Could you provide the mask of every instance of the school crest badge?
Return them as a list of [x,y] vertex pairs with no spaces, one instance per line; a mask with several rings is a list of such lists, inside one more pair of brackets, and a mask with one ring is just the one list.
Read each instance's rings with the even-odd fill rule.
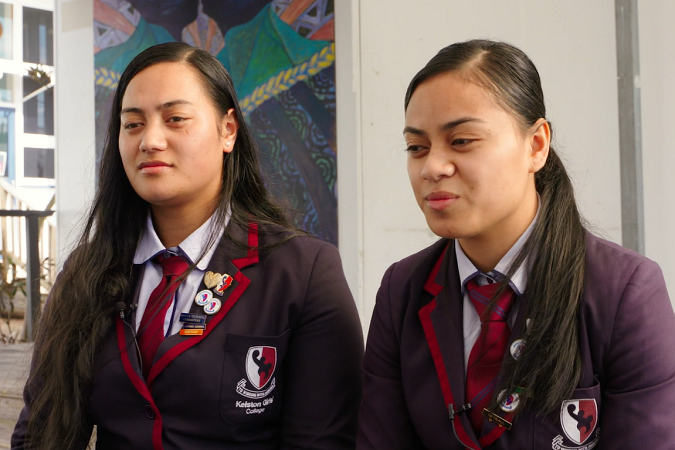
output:
[[277,355],[276,348],[265,346],[257,346],[249,348],[246,359],[246,371],[249,382],[256,389],[261,390],[267,385],[272,378],[276,367],[277,359]]
[[567,438],[574,443],[579,445],[585,443],[596,428],[598,416],[597,405],[595,399],[575,399],[562,402],[560,415],[562,428]]

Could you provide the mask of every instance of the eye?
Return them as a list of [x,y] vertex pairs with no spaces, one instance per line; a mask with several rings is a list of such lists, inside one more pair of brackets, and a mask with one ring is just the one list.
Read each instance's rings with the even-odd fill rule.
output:
[[474,141],[471,139],[465,139],[460,138],[452,140],[452,144],[454,146],[463,146],[469,144]]
[[141,123],[131,122],[124,124],[123,128],[126,130],[128,130],[136,128],[142,125]]
[[185,119],[185,118],[178,116],[173,116],[168,119],[167,122],[174,123],[175,123],[186,120]]
[[424,157],[428,152],[429,151],[429,147],[424,145],[415,145],[409,144],[406,149],[406,151],[411,158],[415,159]]
[[406,149],[406,152],[411,153],[417,153],[425,149],[426,149],[426,147],[419,145],[408,145]]

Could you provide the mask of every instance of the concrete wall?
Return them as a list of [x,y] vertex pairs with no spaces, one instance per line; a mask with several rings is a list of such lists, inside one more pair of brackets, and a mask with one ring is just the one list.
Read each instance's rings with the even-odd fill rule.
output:
[[[619,242],[621,235],[614,1],[553,0],[543,3],[532,0],[418,1],[413,7],[407,1],[353,0],[335,5],[359,17],[350,22],[338,21],[337,29],[350,28],[351,34],[338,31],[337,49],[353,51],[352,79],[338,78],[338,98],[355,97],[356,110],[341,115],[357,121],[359,149],[340,147],[340,157],[353,150],[359,155],[351,167],[340,166],[339,183],[361,183],[359,199],[350,204],[340,195],[340,227],[354,215],[352,209],[357,209],[362,221],[361,233],[347,240],[341,233],[340,247],[347,267],[362,267],[361,278],[350,277],[361,309],[364,328],[368,324],[382,275],[390,264],[432,243],[436,238],[430,232],[413,198],[406,172],[405,144],[402,138],[404,93],[410,79],[442,47],[457,41],[481,37],[505,40],[522,48],[536,64],[542,77],[550,121],[554,123],[557,144],[574,179],[578,198],[584,216],[605,236]],[[354,133],[354,125],[347,131],[338,119],[338,143]],[[340,39],[348,34],[359,46],[348,45]],[[358,252],[345,253],[343,248],[358,245]],[[345,55],[338,54],[338,64],[344,64]],[[350,216],[342,216],[348,208]]]
[[58,82],[55,88],[55,130],[57,146],[55,164],[56,190],[58,266],[61,266],[77,238],[83,216],[94,194],[95,140],[93,26],[93,0],[56,0],[55,5],[55,67],[58,77]]
[[671,298],[675,303],[675,222],[675,178],[673,174],[675,167],[675,93],[675,30],[672,25],[675,20],[675,2],[648,2],[640,1],[638,7],[639,44],[641,73],[641,82],[644,190],[645,198],[645,239],[646,255],[660,264],[666,278]]

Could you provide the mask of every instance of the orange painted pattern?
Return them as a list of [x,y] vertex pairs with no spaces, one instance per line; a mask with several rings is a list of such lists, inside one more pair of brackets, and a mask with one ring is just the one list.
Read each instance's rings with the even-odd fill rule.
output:
[[296,0],[287,6],[287,7],[282,13],[280,17],[285,23],[291,24],[301,16],[316,0]]
[[315,40],[319,40],[334,41],[335,38],[334,19],[332,19],[328,22],[327,22],[318,30],[309,38]]

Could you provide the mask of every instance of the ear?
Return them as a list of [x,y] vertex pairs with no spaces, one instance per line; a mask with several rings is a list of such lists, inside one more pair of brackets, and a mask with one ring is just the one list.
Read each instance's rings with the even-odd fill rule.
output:
[[549,154],[551,134],[551,129],[547,119],[541,118],[531,127],[532,133],[530,136],[530,156],[529,154],[530,162],[529,173],[537,173],[545,164]]
[[236,116],[234,108],[230,108],[227,113],[222,119],[221,128],[223,144],[223,152],[228,153],[232,152],[237,136],[239,125]]

